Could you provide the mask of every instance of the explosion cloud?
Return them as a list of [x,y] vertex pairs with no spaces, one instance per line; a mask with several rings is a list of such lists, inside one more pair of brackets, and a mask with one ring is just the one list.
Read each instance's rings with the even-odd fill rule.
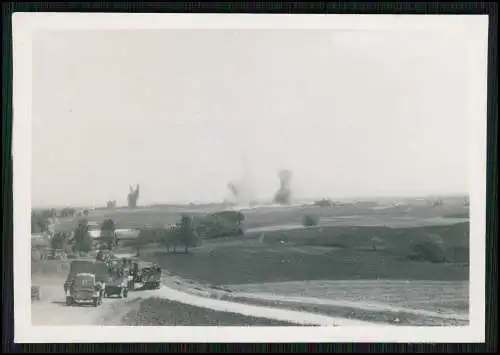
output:
[[273,203],[284,204],[291,204],[291,184],[292,172],[288,170],[283,170],[279,172],[280,186],[274,197]]

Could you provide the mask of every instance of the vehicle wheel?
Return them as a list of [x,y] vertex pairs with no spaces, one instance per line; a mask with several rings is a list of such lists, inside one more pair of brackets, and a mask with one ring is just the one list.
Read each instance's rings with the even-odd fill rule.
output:
[[159,289],[160,287],[160,282],[157,282],[155,285],[155,289]]
[[71,306],[73,304],[73,300],[72,297],[66,297],[66,304],[67,306]]

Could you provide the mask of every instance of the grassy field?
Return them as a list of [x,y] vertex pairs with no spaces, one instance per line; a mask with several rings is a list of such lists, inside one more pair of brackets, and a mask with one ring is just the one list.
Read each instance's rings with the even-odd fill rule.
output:
[[[320,305],[313,305],[305,303],[300,304],[281,301],[274,301],[271,306],[283,309],[296,310],[349,319],[353,319],[384,324],[393,324],[411,326],[461,326],[469,324],[468,320],[445,319],[436,317],[414,314],[402,311],[400,312],[391,312],[371,310],[364,310],[357,307],[332,307]],[[269,306],[269,303],[261,300],[242,297],[240,298],[236,297],[231,299],[234,302],[240,302],[253,305]]]
[[385,303],[397,308],[406,308],[424,310],[439,310],[451,313],[467,313],[469,309],[468,299],[469,289],[468,282],[460,281],[398,281],[394,280],[354,281],[322,281],[267,283],[261,283],[241,285],[230,285],[233,293],[269,294],[273,295],[299,299],[304,298],[319,298],[328,302],[330,300],[342,300],[348,303],[380,304]]
[[247,316],[225,312],[221,312],[193,306],[158,298],[150,298],[141,301],[137,310],[133,310],[122,319],[123,325],[134,326],[243,326],[297,326],[294,324],[268,319]]
[[[311,206],[307,207],[265,207],[253,209],[241,210],[245,214],[244,229],[249,229],[269,226],[292,225],[300,224],[304,214],[314,214],[320,216],[320,225],[374,225],[413,226],[435,224],[444,224],[453,218],[454,222],[468,220],[469,214],[468,208],[456,202],[433,208],[420,202],[407,206],[382,206],[350,205],[328,208]],[[218,211],[216,207],[211,206],[194,208],[187,206],[159,206],[155,207],[142,207],[131,210],[124,208],[113,210],[99,209],[89,214],[89,221],[100,223],[107,218],[112,218],[117,228],[140,228],[146,225],[157,226],[178,222],[182,214],[201,215]],[[56,228],[60,230],[73,230],[77,224],[77,219],[60,219],[60,223]]]
[[437,264],[433,263],[407,260],[404,255],[399,255],[387,250],[373,251],[345,248],[314,246],[260,245],[254,240],[242,240],[238,242],[215,245],[207,244],[194,249],[191,254],[167,254],[161,251],[141,252],[142,256],[159,262],[162,267],[183,277],[213,284],[236,284],[304,280],[386,279],[421,280],[468,280],[468,266],[456,263]]
[[[333,208],[315,207],[267,207],[244,210],[246,236],[213,240],[205,240],[188,254],[167,254],[161,246],[153,245],[141,247],[141,256],[159,262],[161,266],[180,276],[213,284],[237,284],[305,280],[355,280],[372,279],[468,281],[469,236],[468,207],[462,205],[460,200],[450,203],[445,200],[445,204],[434,208],[421,201],[401,206],[376,206],[369,204],[337,206]],[[113,218],[117,228],[138,228],[146,225],[159,226],[177,222],[183,213],[202,214],[214,212],[214,207],[201,207],[157,206],[134,209],[98,210],[90,213],[89,220],[99,223],[106,218]],[[447,263],[433,263],[408,259],[409,249],[413,241],[425,235],[437,235],[441,237],[446,254]],[[314,214],[320,217],[319,226],[308,228],[299,227],[304,214]],[[77,225],[75,220],[62,220],[58,227],[70,229]],[[283,226],[296,226],[301,228],[285,230]]]

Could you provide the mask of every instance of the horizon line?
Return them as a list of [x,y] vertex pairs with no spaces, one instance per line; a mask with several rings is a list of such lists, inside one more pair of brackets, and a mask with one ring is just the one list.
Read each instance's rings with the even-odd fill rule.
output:
[[[302,197],[296,198],[298,204],[300,201],[307,202],[317,201],[325,198],[333,201],[340,200],[362,200],[385,199],[402,199],[413,198],[452,197],[465,197],[469,196],[469,192],[457,192],[453,193],[445,193],[441,194],[437,193],[432,193],[412,195],[389,195],[357,196],[348,196],[333,198],[326,195],[319,197]],[[204,205],[211,204],[217,204],[221,205],[229,203],[232,204],[239,204],[234,202],[222,200],[214,201],[200,201],[192,200],[188,202],[184,201],[149,201],[144,204],[139,204],[138,207],[149,207],[163,205],[173,205],[188,206],[192,204]],[[107,204],[76,204],[63,204],[41,205],[32,205],[31,209],[64,208],[80,208],[84,209],[101,208],[105,208]],[[242,205],[252,203],[267,203],[272,204],[272,200],[257,198],[244,203],[241,203]],[[124,204],[122,205],[117,205],[116,208],[128,207]]]

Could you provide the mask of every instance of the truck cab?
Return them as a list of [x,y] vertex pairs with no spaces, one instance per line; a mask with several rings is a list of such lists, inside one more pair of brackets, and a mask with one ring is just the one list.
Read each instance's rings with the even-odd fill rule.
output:
[[91,303],[95,306],[99,306],[102,302],[103,290],[103,286],[100,282],[96,280],[95,274],[89,273],[77,273],[68,286],[66,290],[66,304],[69,305],[84,303]]

